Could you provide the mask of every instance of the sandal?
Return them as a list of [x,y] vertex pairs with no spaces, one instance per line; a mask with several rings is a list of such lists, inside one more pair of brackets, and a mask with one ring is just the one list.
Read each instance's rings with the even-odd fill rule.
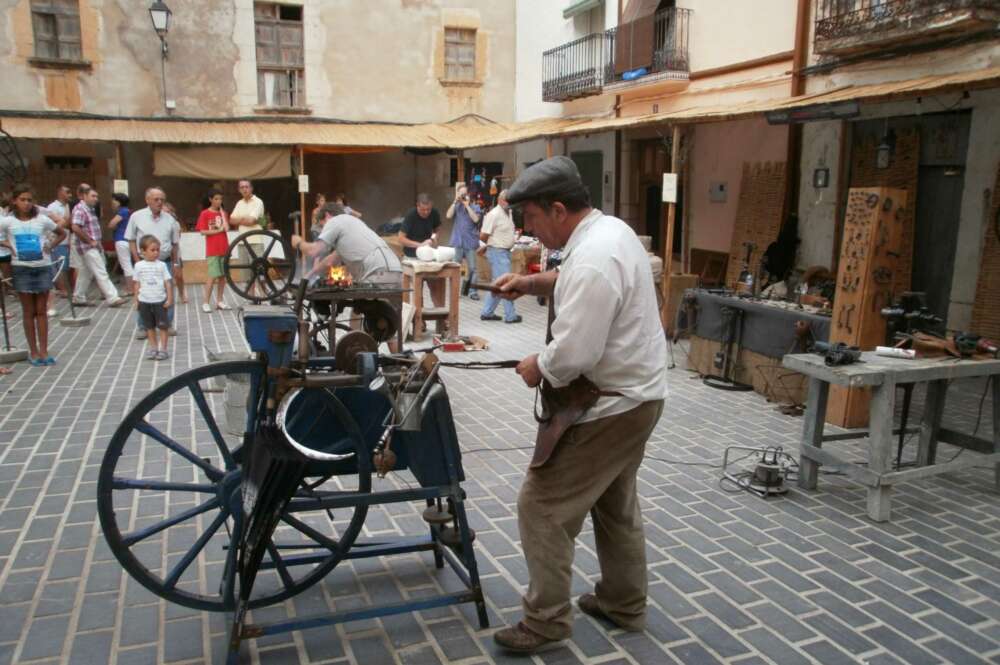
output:
[[30,365],[38,367],[45,365],[45,360],[38,358],[30,358],[28,361]]
[[45,360],[44,358],[43,364],[48,366],[52,366],[56,364],[56,360],[53,356],[48,356]]

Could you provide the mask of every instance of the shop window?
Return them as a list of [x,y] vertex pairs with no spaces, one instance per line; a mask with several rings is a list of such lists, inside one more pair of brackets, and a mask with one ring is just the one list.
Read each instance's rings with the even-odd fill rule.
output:
[[301,6],[259,2],[254,4],[258,91],[258,102],[261,107],[284,108],[300,108],[305,106],[303,39],[303,10]]
[[49,60],[82,61],[80,21],[78,0],[31,0],[31,9],[34,39],[34,54],[37,59]]
[[449,81],[475,81],[476,39],[476,29],[445,28],[445,79]]

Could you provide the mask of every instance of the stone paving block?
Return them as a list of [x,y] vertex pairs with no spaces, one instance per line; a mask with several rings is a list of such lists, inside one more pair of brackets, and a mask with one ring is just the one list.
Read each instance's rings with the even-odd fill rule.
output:
[[102,631],[89,633],[79,633],[75,635],[70,649],[69,660],[69,665],[94,665],[100,663],[110,663],[114,635],[112,631]]
[[915,644],[908,638],[884,626],[880,626],[865,630],[863,634],[879,644],[906,663],[914,665],[921,665],[941,662],[938,657]]
[[69,624],[69,616],[40,617],[31,623],[28,633],[24,641],[19,660],[25,661],[60,656],[67,638],[67,631]]

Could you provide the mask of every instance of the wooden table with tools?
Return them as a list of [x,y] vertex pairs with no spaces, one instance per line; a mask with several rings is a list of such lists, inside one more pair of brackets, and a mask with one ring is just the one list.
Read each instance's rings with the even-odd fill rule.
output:
[[[413,341],[420,341],[423,336],[423,324],[425,320],[447,321],[449,339],[458,338],[459,314],[459,299],[461,275],[461,265],[453,262],[435,264],[404,259],[402,263],[403,273],[403,290],[412,289],[412,302],[415,310],[413,322]],[[447,305],[443,307],[424,307],[423,281],[431,279],[445,279]],[[403,302],[410,302],[408,297],[405,293]]]
[[[868,515],[874,521],[889,521],[892,485],[976,466],[995,465],[996,481],[1000,485],[1000,360],[915,359],[911,360],[888,358],[864,352],[859,363],[842,366],[828,367],[821,356],[813,354],[785,355],[783,366],[809,376],[809,384],[801,444],[799,486],[805,489],[816,490],[819,465],[835,466],[848,477],[866,486]],[[984,439],[941,427],[948,385],[951,380],[986,376],[992,387],[992,437]],[[897,385],[927,383],[927,391],[922,421],[919,430],[918,467],[906,470],[893,470],[893,419]],[[831,384],[853,388],[871,388],[870,424],[868,430],[835,435],[823,435],[829,389]],[[823,443],[864,437],[869,436],[867,466],[854,464],[835,452],[821,448]],[[939,440],[981,454],[935,464],[937,444]]]

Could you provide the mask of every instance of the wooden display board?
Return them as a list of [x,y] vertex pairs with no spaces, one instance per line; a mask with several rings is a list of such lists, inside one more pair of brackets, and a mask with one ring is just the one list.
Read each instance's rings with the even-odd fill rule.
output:
[[[902,259],[904,230],[907,219],[913,219],[907,208],[907,192],[903,190],[877,187],[849,189],[830,336],[830,343],[842,342],[868,351],[885,342],[886,322],[880,310],[892,304]],[[867,390],[834,387],[830,390],[826,422],[846,428],[857,428],[867,426],[869,394]]]
[[1000,339],[1000,263],[1000,166],[998,166],[995,186],[990,199],[989,189],[985,191],[983,204],[985,213],[983,242],[975,298],[972,313],[971,332],[995,339]]

